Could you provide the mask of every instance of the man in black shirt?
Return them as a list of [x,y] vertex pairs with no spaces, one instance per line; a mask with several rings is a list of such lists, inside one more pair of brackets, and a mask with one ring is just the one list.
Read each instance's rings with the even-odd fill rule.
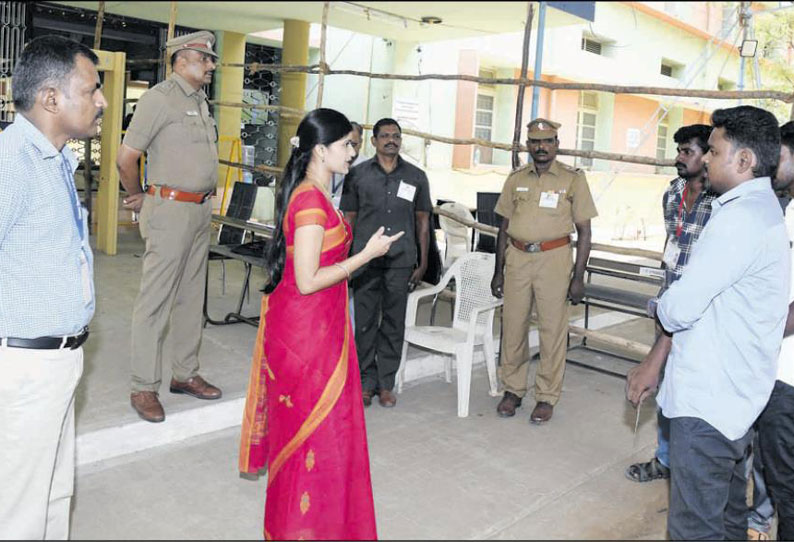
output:
[[373,260],[353,277],[355,315],[355,337],[361,373],[364,405],[369,407],[373,395],[378,393],[381,406],[394,407],[397,398],[392,391],[399,366],[404,335],[407,295],[421,280],[427,269],[430,213],[433,209],[429,193],[429,185],[425,172],[403,160],[399,155],[402,139],[400,126],[394,119],[383,118],[374,125],[371,141],[376,150],[376,156],[352,168],[345,180],[340,207],[353,229],[353,254],[359,252],[373,233],[382,225],[389,236],[405,230],[405,235],[393,244],[385,256]]

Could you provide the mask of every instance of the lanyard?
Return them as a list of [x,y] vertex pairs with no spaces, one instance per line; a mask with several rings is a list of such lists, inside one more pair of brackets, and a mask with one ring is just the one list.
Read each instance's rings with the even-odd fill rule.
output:
[[67,160],[61,154],[62,166],[62,170],[69,194],[72,206],[73,215],[76,227],[81,240],[84,241],[84,235],[81,208],[77,196],[76,188],[74,184],[73,175],[69,167]]
[[682,196],[681,200],[678,207],[677,225],[676,232],[676,238],[680,238],[682,233],[683,225],[682,215],[683,217],[683,205],[687,195],[688,191],[688,186],[685,186]]

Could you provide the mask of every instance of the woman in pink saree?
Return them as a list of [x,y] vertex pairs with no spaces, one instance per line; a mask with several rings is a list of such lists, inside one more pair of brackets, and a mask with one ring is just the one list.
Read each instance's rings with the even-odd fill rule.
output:
[[372,259],[382,255],[401,234],[389,237],[377,232],[362,252],[347,259],[352,236],[349,226],[333,206],[328,189],[332,173],[346,173],[354,152],[351,138],[352,126],[343,114],[326,108],[311,111],[301,122],[277,197],[277,228],[266,257],[271,278],[262,301],[261,317],[250,377],[243,422],[239,467],[242,472],[253,473],[268,468],[264,526],[265,539],[377,539],[359,371],[348,308],[347,281],[351,273]]

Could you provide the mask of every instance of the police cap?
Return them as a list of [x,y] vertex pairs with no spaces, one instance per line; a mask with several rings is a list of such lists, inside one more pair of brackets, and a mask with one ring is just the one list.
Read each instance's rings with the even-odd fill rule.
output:
[[527,126],[528,131],[527,134],[528,139],[547,139],[556,137],[558,129],[561,125],[558,123],[542,118],[538,118],[531,121]]
[[199,52],[208,54],[218,59],[218,54],[213,51],[213,47],[216,39],[214,33],[204,30],[189,34],[172,38],[166,42],[166,47],[170,57],[180,50],[194,50]]

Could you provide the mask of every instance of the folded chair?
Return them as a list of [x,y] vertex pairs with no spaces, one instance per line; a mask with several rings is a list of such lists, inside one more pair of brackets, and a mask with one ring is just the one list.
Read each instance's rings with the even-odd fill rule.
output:
[[[451,356],[445,363],[446,382],[451,382],[451,362],[453,356],[457,367],[458,417],[468,417],[468,411],[474,347],[481,345],[484,350],[491,396],[498,395],[497,386],[493,321],[496,308],[503,304],[502,300],[492,297],[490,286],[494,268],[494,254],[472,252],[459,257],[445,273],[438,285],[413,292],[407,298],[406,326],[400,366],[396,381],[397,392],[401,393],[404,380],[407,351],[409,344],[444,353]],[[452,327],[434,326],[416,326],[418,302],[422,298],[435,295],[446,287],[451,280],[455,280],[456,288]]]

